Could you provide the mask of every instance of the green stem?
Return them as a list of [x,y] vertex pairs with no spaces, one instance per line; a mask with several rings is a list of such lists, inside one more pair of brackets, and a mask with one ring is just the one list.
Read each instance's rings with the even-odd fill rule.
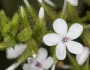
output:
[[65,13],[67,6],[67,0],[64,0],[64,3],[62,13],[63,15]]
[[63,8],[62,11],[61,18],[63,18],[66,11],[67,5],[67,0],[64,0]]
[[86,63],[86,70],[89,70],[89,58],[88,56]]
[[90,24],[86,25],[85,24],[84,29],[89,29],[90,28]]
[[24,62],[30,55],[30,54],[27,49],[24,53],[17,61],[19,64],[18,66]]
[[73,56],[71,56],[71,55],[67,50],[67,54],[71,62],[76,69],[76,70],[80,70],[80,68],[76,61],[75,60]]

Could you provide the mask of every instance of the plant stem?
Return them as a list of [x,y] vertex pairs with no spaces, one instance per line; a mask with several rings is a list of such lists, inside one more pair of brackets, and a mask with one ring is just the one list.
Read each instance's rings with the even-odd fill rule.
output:
[[67,5],[67,0],[64,0],[64,3],[62,13],[63,15],[65,13]]
[[89,70],[89,58],[88,56],[86,63],[86,70]]
[[61,18],[63,18],[67,7],[67,0],[64,0],[63,8],[62,11]]
[[67,50],[67,54],[71,62],[76,69],[76,70],[80,70],[79,66],[75,60],[73,56],[71,56],[71,55]]
[[89,24],[85,26],[84,25],[84,29],[89,29],[90,28],[90,24]]

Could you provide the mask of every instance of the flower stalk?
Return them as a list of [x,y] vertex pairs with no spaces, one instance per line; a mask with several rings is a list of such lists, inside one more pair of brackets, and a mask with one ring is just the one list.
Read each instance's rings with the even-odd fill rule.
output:
[[60,16],[62,18],[66,17],[65,16],[65,14],[67,7],[67,0],[64,0],[64,2],[62,12]]

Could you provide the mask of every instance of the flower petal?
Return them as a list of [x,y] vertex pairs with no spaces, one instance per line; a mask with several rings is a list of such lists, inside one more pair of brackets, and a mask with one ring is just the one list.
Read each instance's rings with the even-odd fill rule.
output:
[[33,66],[29,66],[29,70],[38,70],[40,68]]
[[24,70],[29,70],[29,68],[28,64],[24,64],[22,68]]
[[51,70],[55,70],[55,68],[56,64],[53,64],[52,68],[51,66]]
[[13,59],[17,57],[17,55],[12,47],[8,47],[10,48],[7,48],[6,53],[6,57],[9,59]]
[[43,41],[46,45],[50,46],[57,45],[60,41],[61,39],[59,35],[52,33],[48,34],[47,34],[43,37]]
[[35,58],[29,57],[28,59],[27,57],[28,64],[32,64],[35,60]]
[[78,0],[67,0],[71,5],[76,6],[78,5]]
[[38,50],[38,54],[36,60],[37,61],[41,63],[43,63],[47,57],[48,53],[46,49],[45,48],[41,48]]
[[55,60],[51,57],[49,57],[43,62],[42,67],[42,68],[47,69],[49,69],[53,63],[54,61]]
[[83,26],[77,23],[76,23],[72,25],[69,29],[67,36],[68,37],[72,40],[78,38],[81,34],[83,30]]
[[68,29],[67,24],[63,19],[59,18],[55,20],[53,24],[53,27],[56,33],[60,35],[62,37],[66,36],[67,32]]
[[25,51],[26,47],[26,46],[27,45],[23,44],[20,43],[19,45],[17,44],[14,49],[16,54],[19,56]]
[[43,68],[39,68],[41,69],[37,69],[39,70],[43,70]]
[[56,47],[56,55],[57,59],[62,60],[64,60],[66,56],[66,47],[64,43],[60,42]]
[[74,54],[81,54],[83,50],[83,48],[82,44],[79,43],[74,41],[70,41],[66,42],[67,49],[70,50],[68,51]]
[[83,52],[80,54],[78,54],[76,55],[76,59],[79,65],[82,65],[86,60],[89,56],[89,48],[88,47],[84,47]]

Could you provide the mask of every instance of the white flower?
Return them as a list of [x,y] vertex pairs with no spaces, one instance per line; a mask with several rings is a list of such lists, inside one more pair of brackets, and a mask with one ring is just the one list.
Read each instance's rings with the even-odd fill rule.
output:
[[50,0],[42,0],[51,6],[54,7],[56,5]]
[[16,69],[19,64],[18,62],[11,65],[11,66],[4,70],[15,70],[15,67]]
[[78,5],[78,0],[67,0],[71,5],[76,6]]
[[42,6],[39,11],[39,18],[42,19],[44,18],[44,8]]
[[26,47],[26,45],[25,44],[21,44],[20,42],[19,46],[17,43],[14,48],[11,47],[7,48],[6,53],[6,57],[9,59],[13,59],[18,57],[25,51]]
[[52,33],[47,34],[43,37],[43,41],[46,45],[51,46],[57,45],[56,48],[56,55],[59,60],[64,60],[66,56],[66,46],[69,51],[70,52],[74,54],[78,54],[82,53],[83,49],[83,47],[80,43],[73,41],[71,41],[79,37],[81,34],[83,30],[83,29],[82,25],[81,25],[77,23],[73,24],[69,29],[69,32],[68,30],[67,23],[62,19],[59,18],[55,20],[53,24],[54,31],[58,34]]
[[28,63],[23,65],[23,70],[46,70],[50,68],[53,63],[53,61],[54,61],[52,57],[49,57],[47,58],[48,53],[47,55],[47,50],[43,48],[40,48],[38,51],[39,54],[38,55],[36,58],[32,58],[30,57],[27,59]]
[[79,65],[82,65],[86,60],[89,56],[89,48],[88,47],[84,47],[83,52],[80,54],[76,55],[76,59]]

